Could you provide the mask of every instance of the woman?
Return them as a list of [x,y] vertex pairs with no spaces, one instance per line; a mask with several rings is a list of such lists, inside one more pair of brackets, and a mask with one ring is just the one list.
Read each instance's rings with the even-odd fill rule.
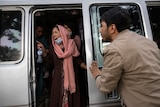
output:
[[69,39],[68,37],[69,33],[67,29],[60,25],[56,25],[52,30],[52,36],[51,40],[52,43],[51,48],[49,52],[50,56],[49,60],[51,61],[50,64],[51,68],[53,65],[52,72],[54,69],[54,72],[52,76],[51,95],[50,98],[50,107],[80,107],[80,95],[78,83],[78,77],[77,79],[78,73],[77,74],[78,70],[77,62],[81,63],[78,57],[79,56],[79,52],[75,43],[73,39]]
[[64,26],[69,32],[69,38],[74,39],[75,42],[77,47],[78,47],[78,50],[81,51],[81,39],[77,32],[79,31],[77,31],[78,27],[76,30],[76,25],[74,23],[70,22],[66,22],[64,25]]

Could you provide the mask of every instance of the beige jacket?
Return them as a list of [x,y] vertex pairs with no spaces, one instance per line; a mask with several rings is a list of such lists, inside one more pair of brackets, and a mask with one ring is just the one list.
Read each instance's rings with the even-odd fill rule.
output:
[[124,107],[160,107],[160,51],[155,43],[148,39],[128,30],[123,30],[118,36],[104,51],[104,66],[102,70],[102,76],[99,76],[96,80],[97,87],[103,92],[105,93],[109,93],[110,92],[117,87],[122,100],[123,104]]

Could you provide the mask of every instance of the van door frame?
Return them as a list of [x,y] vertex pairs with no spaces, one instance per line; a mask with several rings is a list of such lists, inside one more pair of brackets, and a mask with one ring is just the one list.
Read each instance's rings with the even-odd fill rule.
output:
[[[61,11],[78,9],[82,10],[82,8],[81,4],[69,4],[65,5],[46,5],[40,6],[42,5],[36,5],[30,9],[30,18],[31,26],[33,26],[29,28],[31,28],[31,39],[30,37],[32,45],[29,47],[33,48],[31,49],[32,53],[31,51],[32,59],[32,64],[31,62],[32,67],[31,69],[33,70],[31,75],[32,75],[33,80],[34,82],[33,87],[34,93],[33,91],[34,95],[33,95],[35,100],[34,100],[37,104],[36,99],[36,92],[35,87],[36,89],[36,84],[35,79],[36,81],[35,69],[36,71],[35,66],[35,62],[34,64],[35,60],[35,52],[36,54],[35,49],[35,39],[34,34],[35,36],[34,32],[35,34],[34,30],[35,31],[34,27],[35,25],[34,21],[35,23],[35,19],[34,17],[36,12],[41,11],[45,11],[49,10],[49,11],[51,10],[56,11],[63,10]],[[82,16],[83,18],[83,14],[82,12]]]
[[92,42],[92,37],[91,24],[93,24],[93,23],[90,18],[90,6],[94,4],[105,4],[124,3],[135,3],[139,5],[140,7],[141,12],[142,16],[142,19],[144,23],[144,27],[145,37],[151,39],[151,40],[153,39],[152,36],[151,29],[149,21],[149,19],[146,6],[145,1],[141,1],[135,0],[137,1],[129,0],[114,1],[112,0],[97,0],[99,1],[93,0],[89,0],[91,1],[87,1],[83,2],[82,6],[83,8],[83,19],[85,24],[84,29],[84,35],[86,35],[88,36],[85,36],[86,52],[87,64],[88,72],[88,80],[89,96],[90,107],[96,107],[100,105],[101,106],[108,106],[110,105],[106,104],[105,103],[101,97],[102,96],[104,96],[97,88],[94,78],[93,79],[91,72],[90,74],[89,68],[91,64],[92,60],[96,59],[95,58],[95,56],[93,54],[94,51],[92,46],[94,46]]

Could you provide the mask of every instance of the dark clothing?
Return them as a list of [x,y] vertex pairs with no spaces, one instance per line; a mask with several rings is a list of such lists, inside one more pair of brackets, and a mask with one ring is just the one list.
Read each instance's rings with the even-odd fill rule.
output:
[[39,37],[37,37],[36,40],[42,43],[47,50],[48,48],[48,46],[47,39],[43,36]]
[[[50,103],[50,107],[62,107],[64,86],[64,77],[63,72],[64,74],[63,67],[63,59],[58,58],[56,54],[53,50],[52,48],[49,52],[50,56],[49,54],[50,58],[49,56],[50,68],[51,66],[50,70],[52,71],[52,79],[51,88]],[[78,64],[80,64],[81,63],[79,59],[79,57],[74,57],[73,60],[75,76],[76,89],[76,93],[70,94],[68,91],[68,96],[69,106],[67,107],[81,107],[80,104],[80,92],[78,82]]]
[[37,97],[41,95],[43,90],[43,81],[44,83],[43,78],[43,72],[44,68],[42,63],[37,63],[36,66],[36,81],[37,79],[36,83],[37,81],[36,86],[36,93]]
[[[48,88],[47,84],[45,82],[44,78],[43,78],[46,71],[47,73],[47,66],[45,61],[45,57],[42,58],[43,61],[40,63],[36,63],[36,85],[37,83],[36,89],[36,93],[37,97],[41,95],[43,91],[44,88]],[[37,41],[41,42],[47,50],[48,48],[48,46],[46,38],[43,36],[39,37],[37,37],[36,40]],[[36,60],[38,58],[37,54],[36,56]],[[38,51],[37,49],[36,51]]]

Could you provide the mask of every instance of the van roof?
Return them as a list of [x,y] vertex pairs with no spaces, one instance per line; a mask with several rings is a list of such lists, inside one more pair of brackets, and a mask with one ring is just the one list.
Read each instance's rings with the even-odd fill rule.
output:
[[9,5],[7,6],[11,5],[9,6],[14,5],[44,5],[59,4],[80,4],[88,2],[91,3],[104,3],[105,1],[108,2],[112,3],[125,2],[129,3],[129,2],[133,3],[134,1],[135,3],[142,2],[159,2],[159,0],[0,0],[0,6]]
[[82,3],[83,0],[0,0],[0,5],[38,5],[36,4],[41,5],[47,4],[45,5],[49,4],[53,4],[51,3],[56,4],[78,4]]

